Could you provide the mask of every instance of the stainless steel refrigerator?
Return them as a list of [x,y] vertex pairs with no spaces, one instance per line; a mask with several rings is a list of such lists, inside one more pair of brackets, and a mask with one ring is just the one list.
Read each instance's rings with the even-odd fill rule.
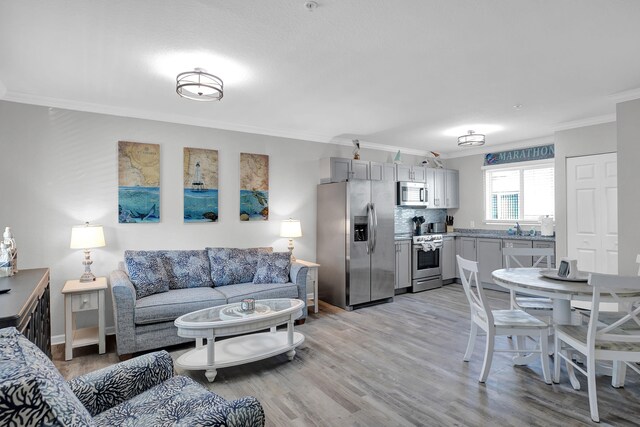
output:
[[394,226],[394,182],[353,180],[354,181],[318,185],[317,194],[317,261],[319,265],[319,298],[331,304],[350,310],[360,305],[393,299],[394,293],[395,259]]

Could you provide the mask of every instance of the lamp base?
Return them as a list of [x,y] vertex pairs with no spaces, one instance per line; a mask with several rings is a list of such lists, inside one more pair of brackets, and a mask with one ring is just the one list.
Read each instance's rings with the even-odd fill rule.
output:
[[293,244],[293,240],[291,237],[289,240],[288,249],[290,253],[291,258],[291,262],[295,262],[296,260],[295,256],[293,255],[293,251],[294,247]]
[[92,282],[96,280],[96,276],[92,273],[90,267],[93,262],[90,258],[90,250],[85,248],[84,253],[85,257],[83,261],[83,265],[85,266],[85,270],[79,280],[81,283]]
[[90,272],[86,272],[80,277],[79,282],[84,283],[88,282],[92,282],[96,280],[96,276],[92,273]]

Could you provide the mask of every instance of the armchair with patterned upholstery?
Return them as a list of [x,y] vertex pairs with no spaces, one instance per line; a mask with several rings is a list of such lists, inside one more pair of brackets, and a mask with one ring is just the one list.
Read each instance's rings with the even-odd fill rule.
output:
[[264,426],[265,418],[261,404],[254,397],[245,397],[232,401],[227,401],[187,377],[174,375],[172,359],[166,351],[151,353],[81,376],[66,382],[50,360],[33,344],[14,328],[0,329],[0,425],[103,426],[125,425],[156,426]]

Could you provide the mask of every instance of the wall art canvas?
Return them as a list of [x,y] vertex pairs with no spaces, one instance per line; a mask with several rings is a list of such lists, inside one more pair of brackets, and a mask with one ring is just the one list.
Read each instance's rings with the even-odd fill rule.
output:
[[218,151],[214,150],[195,148],[188,148],[184,147],[183,164],[184,178],[183,182],[184,192],[184,223],[201,222],[218,222]]
[[160,146],[156,144],[139,143],[123,141],[118,141],[118,183],[119,187],[118,196],[118,223],[155,223],[160,221]]
[[268,204],[269,180],[269,156],[267,155],[240,153],[240,221],[261,221],[268,220],[269,211]]

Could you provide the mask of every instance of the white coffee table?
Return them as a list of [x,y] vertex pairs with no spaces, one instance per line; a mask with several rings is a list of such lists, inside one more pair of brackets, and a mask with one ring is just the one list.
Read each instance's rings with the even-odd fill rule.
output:
[[[205,375],[210,382],[214,381],[218,368],[234,366],[263,359],[286,352],[291,361],[295,355],[295,348],[304,342],[304,335],[294,331],[294,321],[302,315],[303,301],[295,299],[255,300],[256,309],[251,312],[242,312],[240,302],[201,310],[186,314],[175,320],[179,336],[196,339],[196,348],[177,358],[176,365],[184,369],[195,370],[205,370]],[[246,334],[216,342],[216,337]],[[278,332],[275,327],[287,323],[287,330]],[[270,328],[270,332],[250,333]],[[204,346],[203,339],[208,340]]]

